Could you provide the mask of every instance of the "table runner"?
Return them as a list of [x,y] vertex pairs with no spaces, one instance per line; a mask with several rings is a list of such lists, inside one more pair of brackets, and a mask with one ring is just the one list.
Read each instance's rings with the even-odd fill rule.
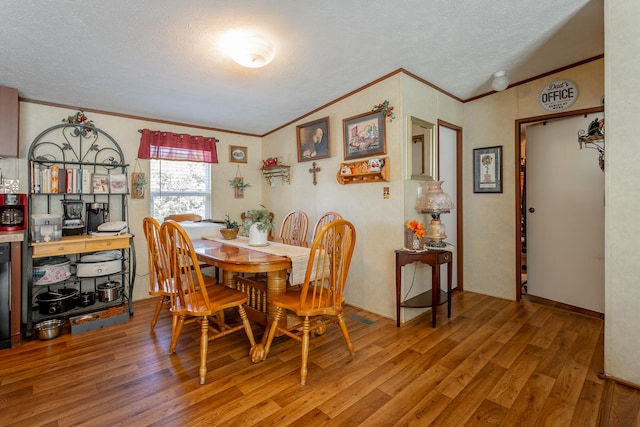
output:
[[225,244],[248,249],[279,256],[284,256],[291,259],[292,268],[289,272],[290,276],[290,284],[295,285],[303,284],[310,252],[310,248],[306,247],[285,244],[277,242],[269,242],[267,246],[252,246],[248,244],[249,240],[248,237],[239,236],[236,239],[228,240],[215,236],[207,236],[202,239],[213,240]]

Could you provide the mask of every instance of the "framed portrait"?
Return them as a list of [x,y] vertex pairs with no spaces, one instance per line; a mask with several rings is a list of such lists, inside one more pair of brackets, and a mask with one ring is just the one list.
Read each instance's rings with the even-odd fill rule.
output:
[[502,193],[502,146],[489,147],[474,149],[474,193]]
[[386,152],[384,114],[379,112],[369,112],[360,115],[347,118],[343,120],[344,151],[344,159],[347,160],[376,155],[385,154]]
[[248,163],[248,148],[245,146],[239,146],[229,145],[229,163]]
[[300,125],[296,127],[297,137],[297,144],[298,162],[302,162],[330,157],[329,132],[329,116],[315,121]]

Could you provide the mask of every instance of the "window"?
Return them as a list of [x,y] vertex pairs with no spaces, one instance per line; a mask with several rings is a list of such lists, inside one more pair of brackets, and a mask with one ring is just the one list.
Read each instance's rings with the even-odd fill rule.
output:
[[160,160],[150,159],[150,183],[151,215],[161,223],[168,214],[183,213],[194,213],[206,218],[210,218],[211,198],[211,165],[207,163],[182,161]]

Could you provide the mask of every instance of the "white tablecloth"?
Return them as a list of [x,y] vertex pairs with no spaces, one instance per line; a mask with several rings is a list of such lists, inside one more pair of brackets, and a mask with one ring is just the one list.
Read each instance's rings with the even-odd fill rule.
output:
[[249,249],[279,256],[285,256],[291,259],[292,267],[290,271],[290,284],[297,285],[303,283],[305,276],[308,260],[310,252],[310,248],[306,247],[290,245],[276,242],[271,242],[266,246],[251,246],[248,244],[249,238],[241,236],[235,239],[227,240],[213,236],[206,236],[205,239],[217,241],[221,243]]
[[203,222],[185,221],[178,224],[183,227],[183,228],[192,240],[200,239],[206,236],[212,237],[222,237],[219,231],[223,224],[220,224],[208,222]]

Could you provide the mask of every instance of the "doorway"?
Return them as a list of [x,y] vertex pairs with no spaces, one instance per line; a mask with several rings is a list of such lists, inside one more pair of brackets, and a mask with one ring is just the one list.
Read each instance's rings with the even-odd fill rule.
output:
[[601,111],[553,117],[520,125],[521,142],[520,151],[520,221],[521,225],[520,276],[519,290],[525,294],[547,301],[598,313],[604,313],[604,176],[598,165],[597,153],[590,150],[581,150],[577,141],[577,131],[586,129],[598,114],[603,115]]
[[[443,188],[454,200],[455,206],[451,213],[441,216],[441,221],[446,227],[447,236],[446,240],[455,246],[455,253],[453,259],[453,268],[452,287],[460,290],[464,290],[463,275],[463,243],[462,238],[463,234],[462,177],[462,128],[453,124],[438,120],[438,180],[444,181]],[[440,272],[444,278],[444,273]]]

